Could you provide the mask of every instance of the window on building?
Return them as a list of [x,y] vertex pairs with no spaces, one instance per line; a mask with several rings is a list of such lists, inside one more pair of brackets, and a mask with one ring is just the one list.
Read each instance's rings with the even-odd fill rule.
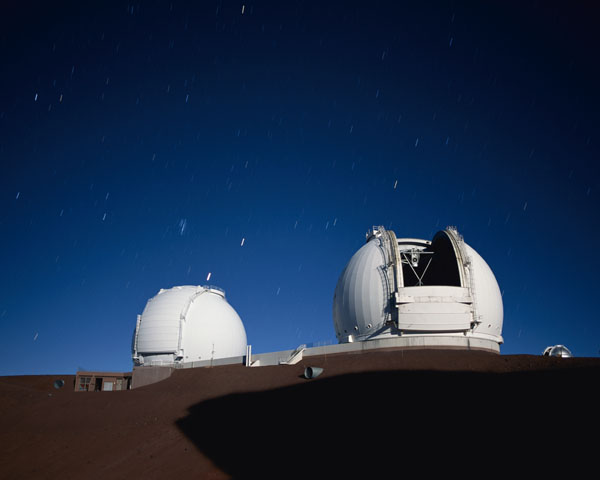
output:
[[91,377],[80,377],[79,380],[79,391],[89,391],[89,387],[91,382]]

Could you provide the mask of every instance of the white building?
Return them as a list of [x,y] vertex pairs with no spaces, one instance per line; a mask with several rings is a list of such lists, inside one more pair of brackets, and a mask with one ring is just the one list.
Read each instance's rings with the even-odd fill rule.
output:
[[436,233],[432,241],[409,238],[397,238],[394,232],[375,226],[367,235],[366,244],[355,253],[339,278],[334,296],[333,311],[334,328],[340,343],[392,338],[402,339],[401,346],[472,348],[498,352],[502,339],[503,308],[501,292],[492,270],[476,251],[468,245],[453,227]]
[[246,334],[243,323],[237,313],[228,303],[223,290],[212,286],[179,286],[169,289],[161,289],[156,296],[148,301],[142,314],[138,316],[132,344],[132,357],[135,365],[162,365],[167,366],[185,363],[244,356],[246,352]]

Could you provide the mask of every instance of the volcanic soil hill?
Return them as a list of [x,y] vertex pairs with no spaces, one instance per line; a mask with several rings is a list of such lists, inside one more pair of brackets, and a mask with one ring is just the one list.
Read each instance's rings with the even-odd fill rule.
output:
[[[524,355],[506,356],[474,351],[428,350],[392,350],[307,357],[299,364],[250,368],[240,365],[177,370],[165,381],[128,391],[102,392],[74,392],[74,375],[0,377],[0,478],[97,479],[115,478],[184,479],[190,478],[341,477],[385,478],[408,473],[472,476],[522,472],[556,472],[567,468],[572,474],[595,463],[595,439],[598,429],[598,386],[600,358],[556,358]],[[322,367],[324,372],[316,379],[303,378],[306,366]],[[52,384],[58,378],[65,380],[64,388],[56,390]]]

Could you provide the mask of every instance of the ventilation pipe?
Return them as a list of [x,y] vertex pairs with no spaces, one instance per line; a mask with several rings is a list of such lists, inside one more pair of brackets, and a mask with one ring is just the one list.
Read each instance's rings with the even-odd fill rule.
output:
[[308,366],[310,367],[306,367],[304,373],[304,377],[308,379],[316,378],[318,376],[323,372],[323,368],[317,367],[312,367]]

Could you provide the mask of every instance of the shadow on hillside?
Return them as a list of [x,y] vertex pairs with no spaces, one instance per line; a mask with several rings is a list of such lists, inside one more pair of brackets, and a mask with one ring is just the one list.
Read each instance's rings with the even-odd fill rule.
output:
[[[596,410],[596,401],[591,398],[590,373],[596,381],[599,373],[595,372],[553,372],[494,374],[459,372],[373,372],[312,380],[299,385],[262,392],[230,395],[200,403],[190,408],[187,416],[177,422],[179,427],[218,467],[235,478],[260,478],[285,475],[317,477],[326,472],[335,472],[336,476],[356,476],[366,471],[371,479],[381,475],[398,474],[408,465],[425,474],[453,471],[460,472],[471,462],[489,463],[489,468],[495,469],[507,463],[542,454],[531,449],[537,444],[544,444],[542,462],[553,462],[553,448],[563,451],[562,435],[572,435],[581,427],[587,411]],[[547,436],[558,428],[562,431],[558,437]]]

